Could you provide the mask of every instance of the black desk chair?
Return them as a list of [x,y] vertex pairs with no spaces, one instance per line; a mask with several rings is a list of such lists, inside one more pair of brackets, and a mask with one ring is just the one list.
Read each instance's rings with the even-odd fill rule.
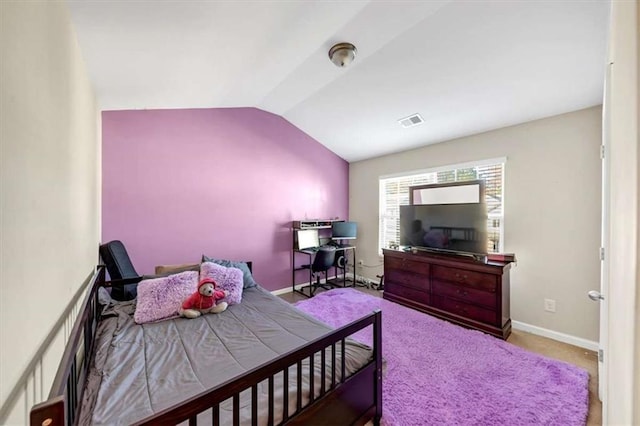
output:
[[[122,242],[118,240],[114,240],[104,244],[99,247],[99,252],[101,257],[105,264],[111,280],[115,280],[141,278],[135,269]],[[137,293],[137,284],[127,284],[129,285],[115,286],[112,288],[111,297],[117,300],[130,300],[136,297]]]
[[[325,289],[331,289],[333,287],[327,283],[321,285],[320,280],[322,273],[324,273],[325,283],[327,280],[328,270],[334,266],[336,254],[336,250],[335,247],[326,247],[322,246],[316,253],[312,264],[306,266],[310,267],[310,293],[313,297],[317,288],[321,287]],[[315,278],[315,283],[313,282],[313,278]]]

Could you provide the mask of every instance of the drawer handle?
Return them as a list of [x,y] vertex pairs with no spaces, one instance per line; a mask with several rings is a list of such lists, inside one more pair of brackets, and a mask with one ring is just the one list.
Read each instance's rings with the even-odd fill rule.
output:
[[458,272],[457,274],[456,272],[455,277],[458,280],[456,281],[462,282],[466,280],[467,279],[467,275],[465,274],[461,276]]
[[460,294],[465,297],[469,294],[468,293],[467,291],[463,291],[463,290],[458,289],[455,291],[459,294]]

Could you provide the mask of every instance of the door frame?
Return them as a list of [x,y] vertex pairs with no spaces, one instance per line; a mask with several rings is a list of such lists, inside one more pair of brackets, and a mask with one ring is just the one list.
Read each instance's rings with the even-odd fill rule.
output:
[[615,1],[611,4],[611,21],[609,47],[612,61],[609,90],[610,102],[608,110],[609,161],[609,252],[608,291],[609,309],[607,315],[607,352],[604,357],[606,375],[604,379],[603,424],[638,424],[640,420],[640,409],[637,404],[640,399],[640,362],[638,358],[640,350],[638,323],[640,312],[636,312],[640,299],[638,267],[638,257],[640,249],[639,209],[640,187],[638,183],[640,158],[638,122],[639,106],[638,86],[639,8],[637,1],[621,2]]

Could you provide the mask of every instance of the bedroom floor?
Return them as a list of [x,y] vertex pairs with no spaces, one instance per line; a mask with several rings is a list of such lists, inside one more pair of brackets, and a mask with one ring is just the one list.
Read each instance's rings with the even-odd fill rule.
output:
[[[589,389],[589,410],[587,422],[588,425],[602,425],[602,406],[600,401],[597,396],[598,383],[597,370],[597,353],[578,347],[529,333],[517,330],[513,330],[507,341],[510,343],[533,352],[552,358],[564,361],[578,366],[588,371],[590,376]],[[283,299],[290,303],[294,303],[298,301],[306,299],[305,296],[295,293],[286,293],[279,296]],[[382,297],[382,292],[365,288],[356,288],[359,290],[371,295],[378,297]]]

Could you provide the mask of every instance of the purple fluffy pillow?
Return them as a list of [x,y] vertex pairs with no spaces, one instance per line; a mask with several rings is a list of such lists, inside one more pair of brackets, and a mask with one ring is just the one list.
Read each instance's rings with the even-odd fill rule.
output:
[[200,267],[200,280],[207,278],[211,278],[216,281],[218,290],[226,290],[230,294],[222,301],[226,301],[229,305],[238,304],[241,302],[243,286],[243,273],[240,269],[232,267],[227,267],[211,262],[203,262]]
[[144,280],[137,285],[137,302],[134,317],[135,322],[139,324],[153,322],[178,316],[178,311],[181,304],[185,298],[189,297],[192,293],[198,289],[198,271],[188,271],[164,277]]

